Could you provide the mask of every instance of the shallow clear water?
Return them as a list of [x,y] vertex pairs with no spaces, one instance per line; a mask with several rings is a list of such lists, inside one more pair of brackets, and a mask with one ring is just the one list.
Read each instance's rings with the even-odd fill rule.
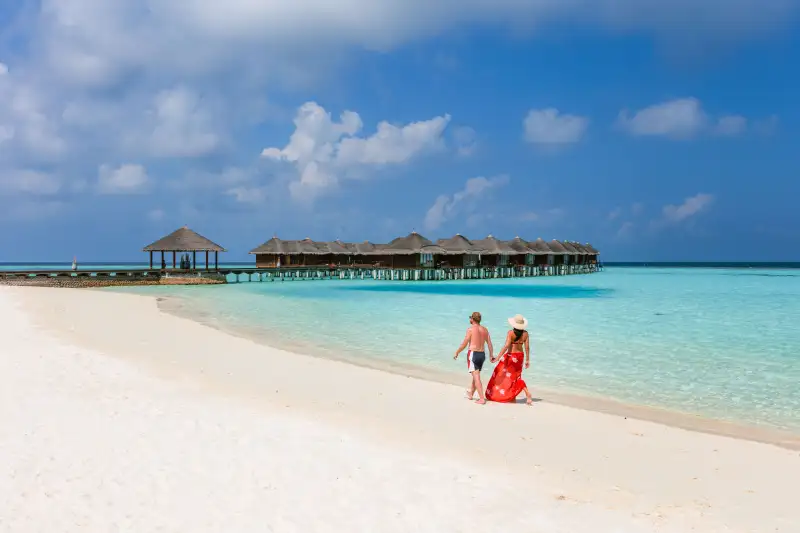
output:
[[499,345],[505,335],[507,317],[520,313],[529,318],[533,351],[530,386],[597,396],[710,417],[800,431],[800,270],[609,268],[604,272],[591,275],[505,280],[428,282],[296,281],[235,284],[209,287],[147,287],[123,290],[180,297],[180,313],[282,345],[315,346],[376,362],[399,362],[447,371],[464,372],[465,360],[453,361],[452,355],[468,326],[467,316],[477,309]]

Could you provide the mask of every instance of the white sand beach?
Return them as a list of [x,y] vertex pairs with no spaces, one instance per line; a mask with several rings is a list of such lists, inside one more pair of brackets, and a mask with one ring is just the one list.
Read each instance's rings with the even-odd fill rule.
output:
[[465,400],[461,388],[273,349],[160,311],[154,298],[106,291],[0,286],[0,532],[234,532],[390,531],[453,532],[467,531],[584,532],[798,532],[800,455],[797,450],[548,403],[479,406]]

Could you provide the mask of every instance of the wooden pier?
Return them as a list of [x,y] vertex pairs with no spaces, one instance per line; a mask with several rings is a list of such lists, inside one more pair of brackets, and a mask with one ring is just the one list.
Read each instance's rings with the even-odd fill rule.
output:
[[602,264],[597,264],[454,268],[407,268],[319,266],[274,268],[232,267],[204,270],[117,269],[69,270],[36,270],[0,271],[0,283],[5,284],[45,285],[69,287],[127,285],[178,285],[289,281],[340,280],[421,281],[470,280],[572,275],[593,273],[602,270]]
[[594,273],[602,270],[602,263],[581,265],[555,265],[463,268],[403,268],[367,267],[324,267],[320,266],[273,268],[244,268],[220,269],[220,273],[224,273],[229,282],[264,282],[314,280],[368,280],[391,281],[426,281],[469,280],[573,275]]

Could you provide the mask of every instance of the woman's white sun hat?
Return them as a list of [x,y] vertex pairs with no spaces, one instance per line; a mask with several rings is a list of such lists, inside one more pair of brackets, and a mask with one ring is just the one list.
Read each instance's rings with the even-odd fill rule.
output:
[[528,325],[528,321],[525,317],[520,314],[518,314],[513,317],[508,319],[508,323],[510,324],[512,328],[520,330],[526,330]]

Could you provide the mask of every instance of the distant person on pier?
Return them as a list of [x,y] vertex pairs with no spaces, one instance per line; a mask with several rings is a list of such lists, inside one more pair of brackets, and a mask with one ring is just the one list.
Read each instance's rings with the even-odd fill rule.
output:
[[74,257],[73,260],[72,265],[71,267],[72,271],[77,271],[78,266],[76,257]]
[[[527,405],[532,405],[533,400],[525,382],[522,378],[523,364],[526,370],[530,365],[530,346],[529,335],[527,330],[528,322],[524,316],[519,314],[507,320],[512,328],[507,334],[505,343],[497,358],[498,363],[487,386],[485,397],[491,401],[498,402],[513,402],[521,392],[525,393]],[[490,362],[494,363],[496,361],[493,357]]]
[[479,397],[477,404],[485,404],[486,400],[480,375],[483,365],[486,359],[485,346],[488,345],[489,354],[491,359],[493,354],[493,347],[490,335],[487,329],[481,325],[482,318],[480,312],[473,312],[469,318],[470,327],[468,328],[463,341],[455,353],[454,359],[457,359],[461,351],[468,346],[467,359],[468,371],[471,376],[471,380],[470,385],[466,392],[466,397],[471,400],[477,390]]

